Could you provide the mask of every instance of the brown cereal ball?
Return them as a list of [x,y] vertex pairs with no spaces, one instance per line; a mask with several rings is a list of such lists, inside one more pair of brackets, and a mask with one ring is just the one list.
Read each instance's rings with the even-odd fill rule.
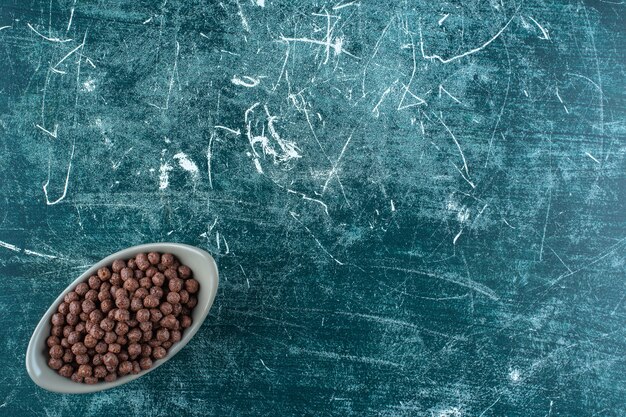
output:
[[90,276],[88,280],[88,284],[90,288],[96,290],[100,288],[102,283],[102,280],[98,277],[94,275],[95,276]]
[[143,271],[139,269],[135,269],[134,272],[134,278],[138,280],[145,277],[144,271]]
[[130,313],[128,310],[124,309],[118,309],[115,314],[115,320],[118,321],[126,321],[130,319]]
[[49,367],[55,370],[59,370],[63,365],[63,361],[59,358],[50,358],[48,361],[48,363]]
[[110,291],[110,289],[112,286],[112,285],[110,281],[106,282],[102,282],[101,287],[100,285],[99,291]]
[[147,342],[151,340],[153,337],[153,331],[151,330],[149,331],[145,331],[143,332],[141,341],[143,342]]
[[109,318],[104,318],[100,323],[100,328],[103,330],[108,332],[113,330],[115,325],[115,321]]
[[161,261],[161,256],[159,253],[155,252],[150,252],[148,255],[148,259],[151,264],[154,265],[158,265]]
[[153,295],[149,295],[144,298],[143,303],[144,307],[149,308],[153,308],[158,306],[159,304],[159,298]]
[[91,289],[86,293],[84,298],[87,300],[96,301],[98,301],[98,291],[93,289]]
[[161,255],[161,262],[164,266],[169,267],[173,266],[175,260],[173,255],[169,253],[168,253]]
[[136,314],[136,319],[141,323],[149,321],[150,317],[150,311],[147,309],[140,309]]
[[147,254],[143,253],[140,253],[136,255],[135,260],[137,266],[140,270],[144,271],[148,269],[151,265],[151,262],[150,262]]
[[98,378],[91,376],[87,376],[89,377],[84,377],[83,381],[85,384],[89,384],[92,385],[97,383],[98,382]]
[[102,365],[103,363],[103,355],[100,353],[96,353],[92,358],[92,362],[91,360],[92,365],[97,366]]
[[140,359],[139,363],[142,370],[146,370],[152,367],[152,360],[149,358],[151,357],[144,357]]
[[134,278],[134,274],[133,269],[132,269],[128,267],[122,269],[120,273],[120,274],[122,281],[125,281],[131,278]]
[[106,281],[110,279],[111,277],[111,272],[108,267],[103,267],[99,269],[98,268],[97,274],[99,278],[103,281]]
[[145,322],[139,323],[139,327],[142,332],[146,332],[151,331],[153,327],[153,323],[149,321],[147,322]]
[[112,299],[106,299],[102,301],[101,302],[101,311],[106,314],[110,312],[114,307],[114,303]]
[[129,326],[124,322],[118,322],[116,325],[115,329],[115,333],[120,336],[126,335],[127,334],[129,330]]
[[78,383],[82,383],[83,382],[83,378],[78,375],[77,373],[73,373],[71,376],[71,380]]
[[63,348],[60,344],[52,346],[49,350],[49,355],[54,359],[59,359],[63,356],[64,352]]
[[164,275],[168,280],[179,279],[178,274],[176,269],[169,267],[164,273]]
[[103,363],[107,369],[111,369],[110,368],[114,369],[117,367],[119,362],[116,354],[112,352],[107,352],[103,357]]
[[96,345],[95,349],[97,353],[102,354],[106,353],[108,350],[108,345],[106,342],[102,341],[101,341]]
[[157,267],[151,266],[144,272],[145,277],[152,278],[158,271]]
[[63,327],[61,326],[52,326],[51,331],[51,335],[54,336],[59,337],[63,336]]
[[68,313],[65,318],[66,322],[70,325],[75,326],[79,321],[79,315],[74,314],[72,313]]
[[120,309],[124,309],[125,310],[129,308],[130,306],[130,298],[128,297],[119,297],[121,298],[117,298],[115,301],[116,306]]
[[101,302],[107,299],[110,299],[111,297],[109,290],[103,290],[101,289],[98,293],[98,300]]
[[123,282],[119,273],[113,273],[109,281],[113,286],[121,286]]
[[77,342],[73,344],[71,348],[73,354],[78,355],[86,354],[87,352],[87,347],[81,342]]
[[144,357],[148,357],[150,356],[152,352],[152,348],[147,344],[143,344],[141,347],[141,356]]
[[161,311],[159,309],[153,308],[154,309],[150,309],[150,321],[154,323],[156,323],[160,321],[162,319],[163,315]]
[[125,289],[129,292],[132,293],[139,288],[139,283],[137,279],[133,278],[130,278],[124,282],[123,287]]
[[[117,334],[112,331],[109,331],[108,333],[107,331],[103,339],[106,344],[108,344],[115,343],[117,339]],[[108,346],[107,349],[108,351]]]
[[137,327],[139,323],[136,319],[131,318],[131,319],[126,321],[126,322],[130,328]]
[[167,329],[173,329],[176,327],[177,319],[172,315],[168,315],[164,317],[164,318],[160,320],[159,324],[163,327]]
[[126,267],[126,264],[124,260],[120,259],[116,259],[112,264],[112,268],[111,268],[114,273],[119,273],[122,269]]
[[129,358],[128,352],[126,350],[122,350],[118,355],[118,359],[120,362],[120,363],[128,360]]
[[108,373],[104,378],[104,381],[109,382],[113,382],[117,380],[117,373],[113,372],[112,373]]
[[156,337],[158,341],[163,342],[169,340],[170,336],[170,333],[168,329],[164,328],[160,329],[159,329],[156,334]]
[[53,327],[54,326],[63,326],[65,323],[65,317],[63,314],[59,313],[56,313],[52,315],[52,319],[51,319]]
[[47,346],[50,348],[56,345],[60,345],[60,341],[59,337],[55,336],[49,336],[46,341]]
[[184,283],[185,288],[190,294],[194,294],[198,292],[199,288],[199,282],[193,278],[186,280]]
[[182,308],[181,304],[175,304],[172,306],[173,308],[172,314],[175,316],[177,316],[182,312]]
[[176,279],[171,279],[168,283],[168,287],[170,291],[176,292],[180,292],[183,287],[183,281],[178,278],[174,278]]
[[78,326],[82,324],[84,327],[84,324],[80,322],[83,322],[84,322],[88,320],[89,316],[86,312],[81,312],[79,316],[80,321],[77,325]]
[[87,334],[84,339],[84,345],[88,348],[95,348],[99,340],[89,334]]
[[184,289],[179,292],[180,298],[180,303],[183,304],[187,303],[189,299],[190,295],[187,290]]
[[108,351],[111,353],[117,354],[118,353],[121,351],[121,347],[120,344],[116,343],[110,343],[108,347]]
[[126,336],[128,340],[132,343],[136,342],[140,340],[142,336],[142,333],[140,329],[134,328],[129,331]]
[[89,333],[89,334],[97,340],[99,341],[100,340],[104,337],[105,333],[105,331],[101,328],[98,326],[94,325],[91,329]]
[[164,295],[164,291],[162,288],[158,287],[153,287],[151,288],[150,289],[150,294],[160,300],[163,296]]
[[161,359],[165,357],[167,353],[167,350],[161,346],[156,346],[158,347],[154,347],[152,353],[152,357],[157,360]]
[[78,354],[80,355],[75,355],[75,361],[80,365],[84,364],[88,364],[90,361],[89,355],[87,354]]
[[128,346],[128,353],[129,357],[134,359],[136,357],[141,354],[142,350],[141,345],[138,343],[133,343]]
[[132,363],[128,361],[125,361],[121,363],[118,369],[119,374],[122,375],[126,375],[132,372],[133,367]]
[[130,306],[130,310],[135,312],[138,311],[143,308],[143,303],[142,299],[138,298],[132,298],[131,301]]
[[170,349],[172,345],[172,342],[170,341],[165,341],[167,342],[163,342],[161,346],[166,349]]
[[171,330],[170,332],[170,336],[169,341],[173,343],[175,343],[181,340],[182,336],[181,331],[179,330]]
[[147,277],[143,277],[139,279],[139,286],[142,288],[148,289],[152,287],[153,284],[151,278]]
[[161,342],[156,339],[150,339],[152,340],[148,341],[148,345],[154,349],[155,347],[160,346],[162,342]]
[[78,315],[82,312],[81,303],[80,301],[76,300],[75,300],[69,303],[69,312],[68,314]]
[[163,302],[159,307],[159,308],[163,315],[167,315],[172,314],[173,310],[173,309],[172,305],[168,302]]
[[67,348],[71,347],[70,346],[69,342],[68,342],[67,338],[62,338],[60,343],[62,347]]
[[180,327],[182,327],[184,329],[189,328],[187,327],[191,326],[192,321],[190,316],[182,316],[180,319]]
[[82,377],[88,377],[92,375],[92,368],[90,365],[84,364],[86,365],[80,365],[77,371],[77,374]]
[[119,334],[116,340],[116,343],[122,346],[125,346],[128,342],[127,338],[124,336],[119,336]]
[[93,376],[100,379],[104,378],[107,374],[107,371],[105,366],[99,365],[100,366],[95,366],[93,370]]
[[165,277],[162,273],[158,272],[154,274],[151,279],[153,284],[158,287],[162,287],[165,282]]
[[180,301],[180,293],[173,292],[169,292],[166,297],[168,303],[173,304],[178,304]]
[[112,291],[114,288],[113,297],[116,299],[121,298],[125,298],[129,297],[129,293],[127,289],[123,288],[119,288],[115,286],[116,287],[112,287]]
[[65,363],[70,363],[74,361],[75,357],[71,350],[66,348],[63,356],[62,359]]
[[69,291],[64,297],[64,302],[69,303],[73,302],[71,301],[76,301],[80,298],[78,294],[74,291]]
[[103,320],[104,316],[103,312],[100,310],[93,310],[89,315],[89,320],[93,323],[100,323],[101,320]]
[[91,300],[85,300],[81,305],[82,309],[84,313],[88,314],[95,310],[97,308],[96,307],[95,303]]
[[180,278],[184,279],[188,279],[191,275],[192,271],[191,270],[188,266],[184,265],[182,265],[178,267],[178,274]]
[[187,307],[191,309],[192,309],[196,306],[198,301],[196,297],[194,296],[190,296],[189,300],[186,304]]
[[133,270],[137,268],[135,259],[133,258],[132,258],[127,261],[127,266]]
[[147,296],[150,294],[148,289],[144,288],[138,288],[133,295],[135,298],[139,298],[142,300]]
[[[74,290],[79,296],[84,296],[88,291],[90,289],[88,284],[84,282],[82,282],[77,285]],[[91,277],[95,277],[98,278],[95,275]]]
[[163,264],[164,263],[159,263],[157,266],[158,271],[161,272],[163,272],[169,267]]
[[60,313],[64,315],[66,315],[69,311],[69,304],[65,302],[61,302],[56,310]]
[[137,374],[141,372],[141,369],[138,361],[134,360],[136,361],[132,361],[133,368],[132,369],[131,374]]
[[67,364],[64,364],[58,371],[59,375],[60,375],[67,378],[71,377],[71,376],[73,372],[73,368],[71,365]]

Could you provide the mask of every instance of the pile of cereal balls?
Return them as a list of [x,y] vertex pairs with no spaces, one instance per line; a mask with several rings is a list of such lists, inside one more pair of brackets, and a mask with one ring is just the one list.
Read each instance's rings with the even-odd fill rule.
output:
[[172,254],[152,252],[139,254],[128,260],[117,259],[108,267],[103,267],[67,294],[51,319],[52,327],[47,342],[49,355],[48,366],[73,381],[94,384],[100,381],[113,382],[120,376],[137,373],[151,368],[153,361],[164,358],[172,345],[181,340],[182,332],[192,324],[191,314],[198,301],[196,295],[199,290],[199,282],[193,278],[190,268],[180,263]]

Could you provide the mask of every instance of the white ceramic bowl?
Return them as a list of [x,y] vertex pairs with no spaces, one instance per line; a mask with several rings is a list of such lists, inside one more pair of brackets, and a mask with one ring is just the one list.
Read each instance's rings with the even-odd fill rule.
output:
[[[26,365],[29,376],[39,386],[50,391],[62,393],[91,393],[116,387],[136,379],[154,370],[171,358],[187,344],[199,329],[206,317],[213,303],[217,290],[219,280],[217,267],[213,258],[205,251],[189,245],[173,243],[154,243],[136,246],[122,250],[107,257],[92,266],[67,287],[57,298],[45,313],[34,331],[29,343],[26,356]],[[52,314],[56,312],[66,293],[70,291],[79,283],[84,281],[101,267],[109,265],[116,259],[128,259],[142,252],[147,253],[152,251],[166,253],[171,253],[179,259],[181,263],[189,266],[201,286],[198,295],[198,303],[192,313],[193,324],[184,331],[182,339],[170,348],[165,358],[154,362],[152,368],[143,371],[138,374],[120,377],[114,382],[101,382],[91,385],[74,382],[67,378],[61,376],[47,365],[48,357],[46,340],[50,334],[51,326],[50,322]]]

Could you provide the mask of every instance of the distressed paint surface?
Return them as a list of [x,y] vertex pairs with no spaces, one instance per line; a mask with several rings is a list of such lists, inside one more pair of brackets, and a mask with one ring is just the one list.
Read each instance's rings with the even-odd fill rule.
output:
[[[123,411],[130,416],[204,415],[555,416],[625,416],[626,320],[625,53],[624,2],[382,1],[167,1],[2,0],[0,7],[0,284],[0,415],[104,415]],[[222,281],[212,312],[194,340],[170,362],[144,378],[111,391],[77,397],[52,394],[37,388],[27,376],[23,361],[30,334],[51,300],[91,263],[123,247],[154,241],[186,242],[210,250],[218,260]]]

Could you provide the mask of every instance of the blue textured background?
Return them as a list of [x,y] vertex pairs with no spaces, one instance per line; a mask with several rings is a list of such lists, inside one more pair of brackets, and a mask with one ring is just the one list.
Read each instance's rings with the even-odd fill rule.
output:
[[[203,415],[554,416],[626,416],[626,286],[625,5],[618,1],[366,1],[329,2],[240,0],[229,1],[2,0],[0,12],[0,414],[10,416],[54,415]],[[121,248],[151,241],[179,241],[200,246],[215,254],[223,277],[214,308],[196,338],[170,362],[140,380],[108,392],[76,397],[47,393],[30,382],[24,367],[25,350],[32,330],[53,298],[91,263]]]

